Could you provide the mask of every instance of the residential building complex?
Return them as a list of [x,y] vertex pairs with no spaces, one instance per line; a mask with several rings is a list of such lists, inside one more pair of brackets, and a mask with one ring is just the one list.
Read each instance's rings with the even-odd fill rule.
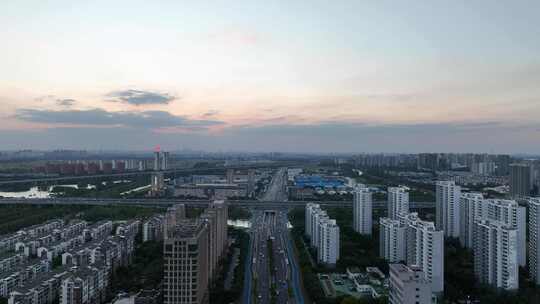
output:
[[372,194],[366,186],[362,185],[357,185],[353,193],[353,227],[355,231],[361,234],[366,235],[372,235]]
[[[107,288],[110,284],[110,278],[119,266],[128,266],[134,251],[135,236],[138,232],[140,222],[136,220],[119,223],[115,236],[110,234],[113,232],[113,222],[106,220],[90,224],[84,221],[74,221],[65,225],[62,220],[54,220],[41,225],[33,226],[22,230],[17,233],[17,242],[12,242],[13,235],[2,238],[1,243],[5,245],[3,256],[10,257],[8,262],[0,261],[0,297],[7,297],[10,304],[86,304],[103,303],[106,299]],[[61,265],[52,265],[57,258]]]
[[397,219],[398,214],[403,212],[408,213],[409,211],[409,196],[408,189],[404,187],[389,187],[387,193],[388,191],[388,217],[391,219]]
[[475,223],[474,244],[473,250],[474,254],[474,271],[476,276],[480,282],[498,288],[509,290],[515,290],[519,288],[518,263],[518,252],[517,248],[518,238],[518,230],[504,223],[496,221],[484,220],[480,220]]
[[431,289],[433,293],[441,293],[444,289],[444,238],[443,231],[436,229],[433,222],[425,221],[419,218],[417,213],[400,213],[399,218],[400,224],[406,227],[405,238],[405,259],[407,265],[417,267],[424,272],[426,279],[431,283]]
[[462,214],[460,226],[463,228],[460,234],[460,239],[463,245],[472,249],[474,246],[474,238],[473,238],[475,223],[482,220],[497,221],[502,223],[517,230],[517,241],[518,261],[520,266],[526,266],[526,208],[521,206],[514,200],[483,199],[481,194],[468,193],[462,195],[460,202],[462,210]]
[[320,237],[319,244],[317,247],[318,261],[323,264],[331,266],[335,266],[339,259],[340,253],[340,232],[339,227],[334,219],[322,219],[319,224],[320,226]]
[[399,222],[401,221],[388,218],[380,218],[379,225],[379,255],[390,263],[394,263],[398,262],[405,261],[406,257],[406,249],[405,245],[406,227]]
[[435,225],[438,230],[443,230],[446,237],[459,238],[460,232],[460,202],[461,188],[456,185],[454,181],[436,181],[436,216]]
[[481,219],[487,216],[484,211],[483,204],[484,198],[481,193],[474,193],[462,193],[460,199],[460,244],[464,247],[469,248],[473,248],[474,236],[474,225],[477,219]]
[[306,235],[310,240],[311,246],[315,248],[317,251],[318,262],[330,266],[334,266],[340,258],[340,233],[339,226],[337,225],[335,220],[329,218],[325,211],[321,209],[318,204],[307,203],[306,208],[306,215],[305,219]]

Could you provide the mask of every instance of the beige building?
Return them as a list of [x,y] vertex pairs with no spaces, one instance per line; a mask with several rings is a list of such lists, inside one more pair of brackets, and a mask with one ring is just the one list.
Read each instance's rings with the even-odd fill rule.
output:
[[209,241],[208,245],[209,249],[209,261],[208,266],[209,280],[210,282],[216,273],[218,264],[224,253],[227,247],[227,227],[228,209],[224,201],[214,201],[205,211],[201,216],[201,219],[208,223],[209,237]]
[[205,220],[183,220],[177,223],[177,225],[167,231],[167,237],[164,243],[164,262],[163,299],[163,304],[196,304],[208,302],[209,258],[208,246],[209,242],[209,225]]

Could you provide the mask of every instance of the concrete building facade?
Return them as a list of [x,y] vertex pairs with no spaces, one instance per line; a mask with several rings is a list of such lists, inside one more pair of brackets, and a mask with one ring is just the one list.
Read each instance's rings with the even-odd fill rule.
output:
[[443,230],[446,237],[459,238],[460,234],[460,200],[461,190],[460,186],[457,186],[454,181],[436,181],[436,216],[435,225],[438,230]]
[[366,235],[372,235],[372,194],[367,187],[363,185],[359,185],[354,189],[353,196],[353,227],[355,231],[361,234]]
[[424,272],[426,279],[431,283],[431,289],[433,293],[442,293],[444,289],[444,236],[443,231],[437,230],[433,222],[425,221],[419,218],[417,213],[403,213],[399,215],[400,226],[401,225],[406,227],[405,240],[405,259],[408,266],[420,268]]
[[480,220],[475,223],[475,237],[473,250],[474,254],[474,271],[476,276],[481,283],[487,284],[493,287],[508,290],[518,290],[519,284],[518,268],[519,270],[517,244],[518,240],[517,235],[517,229],[498,221]]
[[540,242],[540,198],[532,198],[528,200],[529,210],[529,272],[530,278],[537,284],[535,285],[540,285]]
[[406,227],[399,222],[401,221],[388,218],[380,218],[379,225],[380,229],[379,236],[379,252],[380,256],[389,262],[394,263],[398,262],[405,261],[406,257],[406,244],[405,240],[406,232]]
[[388,198],[388,217],[391,219],[397,219],[398,214],[403,213],[401,212],[408,213],[409,211],[409,196],[408,189],[404,187],[389,187],[387,192]]
[[481,199],[481,194],[462,194],[461,203],[463,210],[463,216],[460,224],[463,228],[460,237],[463,245],[469,248],[474,248],[474,238],[470,238],[474,232],[475,222],[482,220],[498,221],[517,230],[517,239],[518,261],[520,266],[526,267],[526,250],[527,246],[526,241],[526,207],[520,206],[515,200],[487,199]]
[[206,303],[208,300],[208,284],[209,280],[208,265],[209,259],[208,244],[209,232],[207,223],[199,220],[183,220],[174,227],[167,231],[167,237],[164,243],[164,268],[163,291],[163,304],[195,304]]
[[415,267],[411,267],[401,264],[390,264],[389,301],[390,304],[432,304],[432,295],[430,283],[425,278],[424,272],[420,269]]

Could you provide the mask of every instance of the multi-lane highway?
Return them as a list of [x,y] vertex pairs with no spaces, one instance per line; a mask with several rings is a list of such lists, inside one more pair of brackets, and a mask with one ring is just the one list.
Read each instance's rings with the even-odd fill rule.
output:
[[286,175],[287,171],[286,168],[280,168],[274,175],[264,195],[261,200],[264,201],[287,201],[288,197],[287,192],[287,179]]
[[251,271],[246,279],[251,279],[251,285],[245,285],[243,303],[252,303],[265,304],[272,303],[283,304],[290,303],[303,304],[304,300],[300,285],[299,272],[287,226],[288,221],[287,216],[287,211],[283,209],[277,209],[273,210],[253,210],[251,234],[252,239],[251,246]]

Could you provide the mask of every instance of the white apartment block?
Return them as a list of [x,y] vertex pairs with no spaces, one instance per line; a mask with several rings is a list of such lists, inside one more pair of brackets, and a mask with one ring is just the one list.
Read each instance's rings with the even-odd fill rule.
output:
[[334,219],[325,219],[320,222],[320,231],[318,251],[318,261],[323,264],[333,266],[337,263],[340,255],[340,232],[339,227]]
[[526,208],[521,206],[514,200],[486,199],[480,199],[481,196],[477,194],[462,194],[461,203],[464,217],[460,221],[464,231],[461,233],[460,240],[463,240],[463,244],[469,248],[473,248],[474,243],[471,243],[471,232],[475,222],[482,220],[498,221],[517,230],[518,241],[517,242],[518,257],[519,265],[525,267],[526,265]]
[[397,219],[398,214],[403,213],[401,212],[408,213],[409,211],[409,194],[407,188],[403,187],[389,187],[387,191],[388,199],[388,217],[391,219]]
[[441,293],[444,289],[444,236],[443,231],[436,229],[433,222],[425,221],[419,218],[417,213],[401,213],[399,217],[400,224],[406,227],[405,240],[405,259],[408,266],[414,267],[418,267],[424,272],[426,279],[431,283],[431,289],[433,293]]
[[144,222],[142,226],[142,234],[143,242],[154,241],[158,241],[163,240],[165,221],[164,215],[156,215],[149,219]]
[[506,290],[515,290],[519,288],[518,263],[518,252],[517,248],[518,238],[518,233],[517,229],[503,223],[496,221],[482,220],[476,222],[475,227],[474,250],[474,271],[476,276],[480,282],[498,288]]
[[530,278],[537,284],[535,285],[540,285],[540,264],[539,266],[540,258],[540,198],[530,198],[529,201],[529,270]]
[[320,263],[332,266],[339,260],[340,252],[340,233],[339,226],[337,225],[335,220],[329,218],[326,211],[320,209],[319,205],[310,203],[306,205],[305,232],[310,239],[311,246],[315,247],[317,251],[317,258]]
[[457,186],[454,181],[436,181],[436,219],[435,224],[438,230],[443,230],[446,237],[460,238],[460,200],[461,190],[460,186]]
[[353,227],[355,231],[361,234],[366,235],[372,235],[372,194],[369,190],[365,185],[359,185],[354,189],[353,196]]
[[428,280],[425,279],[425,275],[423,271],[416,267],[411,267],[401,264],[389,264],[390,272],[389,299],[389,304],[431,304],[432,295],[431,286]]
[[406,227],[397,220],[392,219],[388,218],[380,218],[379,225],[380,223],[380,230],[379,237],[380,241],[379,248],[379,255],[390,263],[394,263],[398,262],[405,261],[406,256],[405,237]]
[[484,198],[481,193],[462,193],[460,199],[460,242],[463,247],[469,248],[473,248],[474,232],[474,225],[477,217],[481,219],[485,216],[483,210],[482,205]]
[[312,212],[316,209],[320,207],[319,206],[318,204],[308,203],[305,208],[305,235],[310,239],[312,238],[312,234],[311,223]]

